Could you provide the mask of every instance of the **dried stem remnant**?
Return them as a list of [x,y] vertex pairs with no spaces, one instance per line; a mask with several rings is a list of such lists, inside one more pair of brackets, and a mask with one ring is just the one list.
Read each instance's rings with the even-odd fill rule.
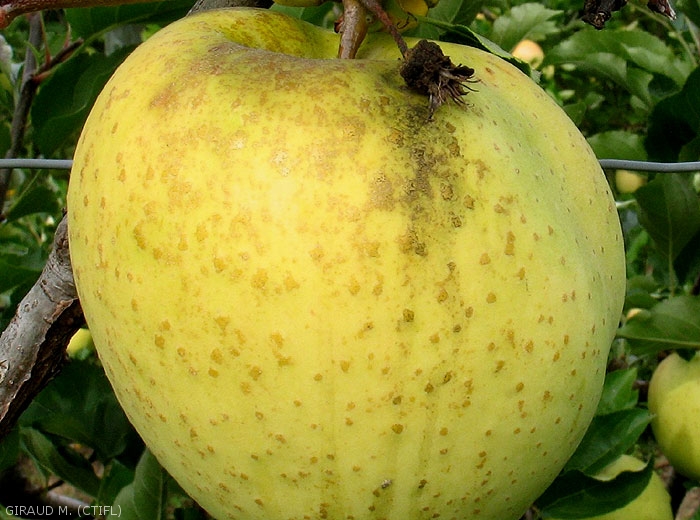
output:
[[404,80],[409,87],[419,93],[429,96],[431,118],[437,108],[447,101],[451,100],[459,104],[464,104],[463,96],[472,90],[466,83],[473,82],[474,69],[461,65],[454,65],[448,56],[445,56],[440,47],[436,43],[425,40],[421,40],[412,48],[407,51],[400,72]]

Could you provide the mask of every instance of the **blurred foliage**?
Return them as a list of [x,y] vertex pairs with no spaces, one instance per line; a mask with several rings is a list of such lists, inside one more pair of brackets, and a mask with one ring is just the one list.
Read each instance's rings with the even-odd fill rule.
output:
[[[478,46],[508,59],[534,78],[579,126],[599,158],[675,161],[700,160],[700,32],[700,0],[678,0],[678,19],[671,21],[634,3],[617,12],[601,32],[578,20],[582,2],[567,0],[522,1],[496,0],[443,0],[412,34]],[[671,350],[694,351],[700,348],[700,175],[644,173],[644,186],[631,194],[617,187],[614,172],[606,172],[617,201],[627,250],[628,289],[624,316],[610,356],[610,368],[596,417],[579,448],[552,486],[538,501],[532,512],[536,517],[583,518],[616,509],[636,497],[648,480],[658,451],[650,429],[644,388],[661,356]],[[17,465],[31,465],[40,489],[66,482],[90,504],[119,507],[120,519],[201,519],[207,516],[184,493],[144,447],[118,405],[93,349],[77,349],[61,375],[34,401],[12,433],[0,442],[0,474],[10,475]],[[52,57],[80,37],[78,48],[43,77],[32,107],[22,155],[26,157],[70,158],[79,132],[96,97],[110,75],[133,48],[163,25],[184,15],[195,0],[172,0],[125,6],[44,12],[44,47]],[[0,330],[4,328],[44,265],[56,224],[63,214],[68,172],[14,170],[0,226]],[[10,127],[18,96],[29,27],[26,17],[20,17],[0,34],[0,149],[8,150],[11,138]],[[651,461],[643,471],[623,474],[608,483],[593,478],[597,472],[625,452]],[[313,8],[274,8],[330,28],[338,15],[336,5],[329,3]],[[543,62],[535,68],[509,54],[524,39],[536,42],[543,50]],[[0,505],[17,499],[11,492],[0,476]],[[682,477],[672,492],[699,485]],[[32,49],[42,63],[45,49]],[[10,517],[0,507],[0,519]]]

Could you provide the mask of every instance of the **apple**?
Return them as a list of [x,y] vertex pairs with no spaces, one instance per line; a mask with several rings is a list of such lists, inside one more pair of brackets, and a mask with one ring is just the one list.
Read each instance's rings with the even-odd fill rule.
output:
[[646,176],[640,174],[633,171],[619,169],[615,171],[615,184],[619,193],[633,193],[638,189],[646,184],[647,181]]
[[80,328],[71,338],[66,348],[66,351],[70,357],[79,357],[95,349],[90,331],[86,328]]
[[653,416],[651,424],[654,435],[662,451],[676,471],[690,478],[700,480],[700,358],[696,355],[688,362],[676,353],[672,353],[660,362],[652,375],[648,392],[648,407]]
[[602,388],[608,352],[621,314],[625,288],[623,241],[614,202],[598,162],[581,133],[544,91],[509,63],[477,49],[441,43],[454,62],[474,67],[478,81],[464,104],[445,103],[430,117],[430,100],[406,87],[399,73],[400,53],[387,33],[370,34],[354,60],[336,60],[339,35],[268,10],[232,9],[202,12],[171,24],[141,45],[114,74],[95,103],[76,148],[68,195],[69,240],[78,293],[99,355],[123,408],[153,453],[188,493],[216,518],[266,519],[311,518],[399,519],[450,518],[517,519],[553,480],[579,443],[594,413]]
[[542,63],[544,59],[544,51],[538,43],[528,39],[523,39],[515,46],[511,52],[512,55],[530,64],[534,68],[538,68]]
[[[653,473],[646,487],[639,496],[624,506],[614,511],[601,515],[580,520],[674,520],[671,502],[671,498],[659,474]],[[623,455],[602,470],[596,478],[602,481],[608,481],[613,479],[623,472],[628,471],[640,472],[645,466],[644,462],[630,455]]]

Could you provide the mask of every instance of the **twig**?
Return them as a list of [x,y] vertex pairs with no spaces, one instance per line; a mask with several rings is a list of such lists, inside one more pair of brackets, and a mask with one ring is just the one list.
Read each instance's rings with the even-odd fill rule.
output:
[[[36,92],[37,84],[33,80],[33,75],[37,67],[37,63],[33,50],[39,48],[42,43],[43,33],[41,14],[32,14],[30,18],[30,27],[19,96],[13,115],[11,127],[11,145],[5,156],[7,158],[13,158],[20,154],[23,145],[26,126],[32,101]],[[0,214],[3,208],[11,176],[11,169],[5,168],[0,171]]]
[[[13,159],[19,155],[23,147],[25,134],[31,105],[41,81],[59,64],[66,61],[82,43],[82,39],[71,42],[67,41],[63,48],[52,57],[49,56],[44,64],[38,67],[33,50],[39,48],[43,43],[44,37],[43,21],[40,14],[31,14],[30,19],[30,28],[29,39],[19,97],[13,116],[11,131],[11,145],[5,156],[6,159]],[[4,205],[11,177],[12,168],[4,165],[0,171],[0,210]]]
[[0,0],[0,29],[7,27],[14,19],[20,15],[45,10],[50,10],[67,8],[106,6],[139,3],[145,3],[154,0]]
[[0,438],[7,434],[12,428],[20,414],[45,385],[58,373],[65,358],[65,345],[84,322],[82,311],[76,293],[68,249],[67,226],[65,216],[57,227],[52,250],[40,277],[21,302],[13,319],[0,337]]

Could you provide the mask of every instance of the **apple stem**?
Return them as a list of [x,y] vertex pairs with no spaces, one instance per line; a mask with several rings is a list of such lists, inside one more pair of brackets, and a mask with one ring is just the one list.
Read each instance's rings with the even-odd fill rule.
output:
[[343,0],[343,6],[344,10],[343,17],[338,29],[341,34],[341,40],[338,54],[338,58],[353,59],[366,36],[368,28],[368,19],[370,14],[382,23],[394,39],[404,59],[408,50],[408,46],[395,25],[382,6],[379,0]]
[[390,18],[379,2],[379,0],[359,0],[365,8],[373,14],[385,27],[389,32],[395,41],[404,59],[408,50],[407,44],[401,35],[397,27]]
[[339,30],[341,37],[338,53],[338,57],[342,59],[354,59],[359,48],[366,36],[368,28],[368,10],[362,5],[361,0],[343,0],[343,6],[344,10],[342,20],[339,26]]

